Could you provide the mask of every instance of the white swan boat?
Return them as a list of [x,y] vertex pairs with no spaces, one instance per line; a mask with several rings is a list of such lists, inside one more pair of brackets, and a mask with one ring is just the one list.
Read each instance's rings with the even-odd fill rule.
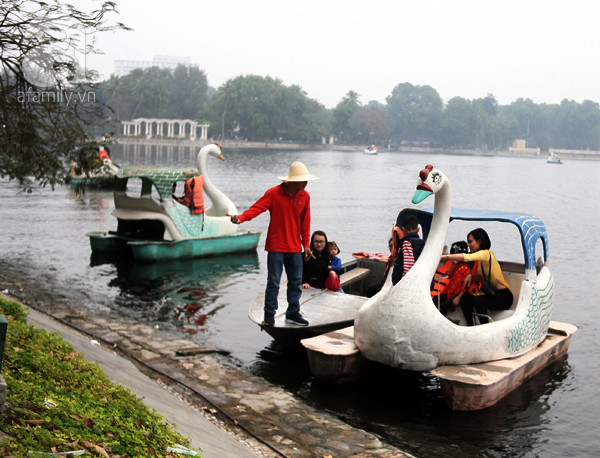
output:
[[559,156],[555,155],[552,153],[547,160],[547,163],[554,164],[562,164],[562,162]]
[[[118,220],[117,232],[87,232],[93,253],[131,250],[135,259],[153,261],[193,258],[251,251],[256,249],[260,235],[259,231],[238,231],[239,226],[232,223],[226,213],[237,214],[237,209],[233,202],[210,181],[206,168],[206,160],[209,155],[224,160],[220,145],[210,144],[201,149],[197,158],[197,169],[180,169],[137,167],[128,167],[120,170],[115,177],[115,190],[114,195],[115,209],[112,213]],[[212,204],[204,213],[192,214],[189,207],[182,205],[172,198],[173,183],[186,182],[189,178],[200,175],[204,177],[204,194],[209,197]],[[128,180],[133,178],[142,179],[141,196],[131,196],[127,191]],[[153,196],[153,190],[159,195]]]
[[377,154],[377,150],[375,146],[370,146],[372,147],[365,147],[363,153],[369,155],[375,155]]
[[[426,243],[421,255],[413,267],[397,285],[392,286],[390,277],[380,292],[364,304],[357,314],[354,332],[355,343],[364,357],[397,368],[419,371],[428,371],[443,365],[470,364],[516,357],[525,354],[539,345],[546,337],[553,308],[555,285],[553,276],[547,265],[548,255],[548,239],[544,223],[532,215],[488,211],[452,210],[450,182],[442,172],[429,166],[420,173],[417,189],[412,201],[415,205],[431,194],[436,194],[433,212],[415,209],[405,209],[399,215],[397,225],[409,214],[415,215],[421,225]],[[461,323],[457,325],[442,315],[431,300],[430,285],[444,248],[449,222],[454,219],[473,221],[499,221],[514,224],[519,230],[524,251],[524,264],[500,262],[505,277],[516,299],[509,311],[489,311],[493,321],[483,325],[467,327],[459,307],[455,313],[460,314]],[[536,263],[536,243],[541,238],[543,251]]]

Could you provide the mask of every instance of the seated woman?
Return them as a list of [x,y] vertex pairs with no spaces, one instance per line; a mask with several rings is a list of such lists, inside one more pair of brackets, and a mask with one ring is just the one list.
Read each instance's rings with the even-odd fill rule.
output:
[[[434,302],[439,308],[441,312],[445,317],[448,311],[454,311],[467,291],[463,286],[464,279],[470,274],[477,272],[477,261],[473,262],[450,261],[451,264],[445,272],[444,277],[438,279],[439,286],[442,286],[438,297],[437,291],[432,292],[432,297]],[[452,244],[449,254],[468,253],[468,244],[464,241],[459,241]],[[475,292],[476,285],[473,283],[468,292]]]
[[302,287],[306,289],[313,287],[322,289],[326,288],[325,284],[329,275],[336,275],[331,266],[330,257],[329,246],[326,234],[322,231],[317,230],[312,234],[310,246],[311,250],[311,256],[308,261],[304,261],[303,268]]
[[498,288],[498,293],[493,296],[486,295],[480,290],[464,295],[460,301],[460,305],[463,311],[467,324],[472,327],[474,323],[473,316],[474,312],[479,316],[480,324],[488,323],[487,315],[489,310],[506,310],[510,308],[513,302],[513,295],[507,283],[504,279],[500,266],[491,250],[491,242],[487,233],[484,229],[478,228],[468,234],[468,242],[470,254],[462,253],[441,256],[442,260],[463,261],[478,261],[477,273],[467,275],[463,282],[463,288],[470,288],[473,283],[477,281],[482,282],[488,280]]

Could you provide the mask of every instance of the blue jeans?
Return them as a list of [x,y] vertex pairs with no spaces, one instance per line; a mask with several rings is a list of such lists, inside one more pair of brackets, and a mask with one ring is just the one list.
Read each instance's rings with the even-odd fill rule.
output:
[[286,313],[288,315],[300,311],[300,298],[302,294],[301,286],[303,266],[303,253],[268,252],[267,261],[268,276],[265,297],[264,312],[275,314],[278,307],[278,297],[281,278],[284,266],[288,280],[287,287],[287,295],[288,307]]

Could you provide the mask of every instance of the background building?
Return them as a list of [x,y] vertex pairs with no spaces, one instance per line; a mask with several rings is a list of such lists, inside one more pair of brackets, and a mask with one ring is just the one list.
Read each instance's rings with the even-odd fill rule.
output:
[[155,55],[152,61],[134,60],[115,60],[114,63],[115,67],[114,70],[114,76],[124,76],[136,68],[144,69],[151,67],[167,68],[174,69],[178,64],[188,65],[192,64],[190,57],[170,56]]

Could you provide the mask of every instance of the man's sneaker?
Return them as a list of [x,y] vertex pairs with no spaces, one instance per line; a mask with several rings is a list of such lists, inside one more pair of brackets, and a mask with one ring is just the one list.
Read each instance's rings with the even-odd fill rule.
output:
[[265,312],[264,315],[264,323],[265,325],[274,326],[275,322],[274,315],[273,313]]
[[296,312],[286,316],[285,322],[290,324],[294,324],[300,326],[308,326],[309,322],[305,319],[303,318],[299,312]]

